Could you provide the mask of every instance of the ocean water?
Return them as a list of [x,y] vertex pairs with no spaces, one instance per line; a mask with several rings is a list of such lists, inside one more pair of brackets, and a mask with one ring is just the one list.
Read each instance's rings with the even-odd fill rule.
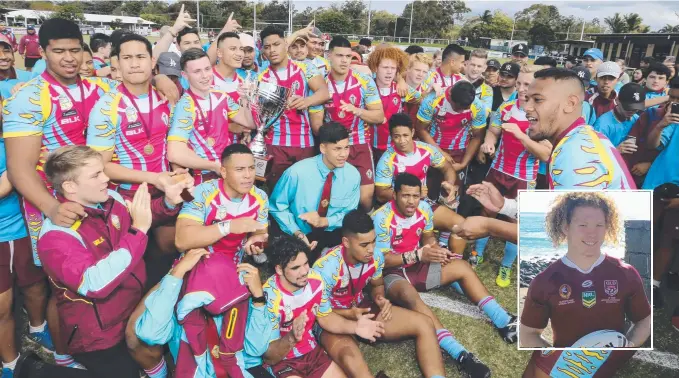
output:
[[[519,226],[519,254],[522,260],[529,258],[542,258],[549,259],[563,256],[567,251],[565,244],[556,249],[545,232],[545,227],[544,222],[546,213],[520,213]],[[621,234],[619,238],[620,242],[617,246],[605,244],[602,247],[602,251],[611,256],[619,258],[623,258],[625,249],[624,238],[624,227],[621,227]]]

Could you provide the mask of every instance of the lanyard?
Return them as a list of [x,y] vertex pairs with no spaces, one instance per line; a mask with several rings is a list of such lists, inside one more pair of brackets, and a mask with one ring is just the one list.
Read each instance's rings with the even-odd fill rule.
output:
[[352,73],[350,69],[345,80],[344,89],[342,93],[340,94],[336,86],[336,83],[331,73],[329,76],[329,80],[332,86],[334,91],[333,96],[333,100],[334,104],[338,109],[342,105],[341,101],[345,100],[346,95],[348,91],[348,86],[350,78]]
[[139,120],[143,127],[146,135],[149,140],[151,139],[151,135],[153,127],[153,118],[152,114],[153,110],[153,89],[151,84],[149,84],[149,90],[148,94],[149,102],[149,125],[145,121],[143,115],[136,103],[135,98],[124,85],[119,86],[119,91],[127,96],[137,112],[139,116]]
[[201,105],[200,107],[199,98],[193,93],[190,89],[188,92],[191,97],[196,105],[198,112],[199,116],[199,120],[202,124],[205,130],[205,135],[208,136],[214,121],[214,113],[212,107],[212,103],[211,94],[212,93],[208,92],[209,105],[208,114],[210,122],[209,123],[206,121]]
[[[351,270],[349,266],[346,262],[346,254],[344,257],[344,262],[347,269],[347,273],[349,276],[349,283],[352,299],[353,302],[356,294],[354,290],[353,279],[352,275],[351,274]],[[366,264],[361,263],[361,269],[358,278],[359,279],[362,277],[364,269]]]
[[285,81],[281,80],[276,71],[277,70],[273,68],[270,70],[277,80],[277,83],[282,86],[287,87],[287,85],[291,78],[290,75],[290,67],[291,63],[288,61],[286,69],[287,74],[287,78]]
[[79,88],[81,96],[80,104],[77,103],[72,96],[69,91],[69,89],[56,80],[48,71],[44,71],[44,78],[52,85],[60,87],[65,93],[73,105],[76,109],[76,111],[81,117],[84,122],[84,126],[88,126],[88,114],[82,109],[84,105],[85,100],[84,93],[84,87],[82,81],[78,75],[77,84]]

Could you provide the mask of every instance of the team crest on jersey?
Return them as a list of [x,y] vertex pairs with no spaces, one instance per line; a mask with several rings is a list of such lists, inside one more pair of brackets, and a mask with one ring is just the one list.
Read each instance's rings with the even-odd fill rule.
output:
[[318,303],[317,303],[312,306],[312,313],[314,314],[318,314],[320,306]]
[[572,292],[571,288],[568,284],[564,284],[560,286],[559,291],[559,295],[562,297],[560,298],[566,299],[566,300],[570,298]]
[[74,105],[70,99],[66,96],[59,96],[59,104],[62,111],[64,112],[68,111],[72,109]]
[[596,292],[594,291],[584,291],[582,294],[582,302],[584,307],[587,308],[592,308],[596,303]]
[[468,119],[464,118],[465,119],[462,119],[461,123],[464,127],[468,122]]
[[350,102],[351,103],[355,105],[356,103],[356,96],[352,94],[349,98]]
[[227,214],[227,207],[225,206],[219,206],[216,213],[216,218],[219,220],[223,220],[226,218]]
[[347,274],[343,274],[341,277],[340,286],[342,288],[344,288],[348,286],[349,284],[349,278]]
[[405,172],[406,168],[405,163],[399,162],[397,164],[397,169],[399,173]]
[[300,83],[298,81],[294,81],[292,84],[291,91],[292,89],[292,93],[296,93],[300,88]]
[[111,222],[114,227],[116,230],[120,230],[121,226],[119,217],[117,215],[113,214],[112,216],[111,214]]
[[392,99],[393,105],[397,106],[395,105],[399,105],[398,104],[399,99],[396,97],[395,97]]
[[419,237],[421,235],[423,230],[420,228],[419,227],[416,231],[416,233]]
[[284,312],[284,317],[286,321],[292,321],[293,319],[293,312],[291,307],[289,306],[291,305],[285,305],[283,310]]
[[402,235],[402,231],[403,231],[402,227],[400,224],[396,226],[396,236],[400,236]]
[[169,126],[169,118],[167,114],[168,113],[164,113],[161,118],[162,118],[163,123],[167,126],[168,124]]
[[609,296],[615,296],[618,292],[618,281],[616,280],[604,280],[604,289],[605,293]]
[[135,109],[131,107],[128,107],[125,111],[125,113],[128,123],[129,124],[137,122],[138,118],[138,115]]
[[504,122],[505,120],[505,122],[510,120],[511,116],[510,112],[506,112],[502,119]]
[[372,179],[373,175],[373,171],[370,169],[366,171],[366,176],[370,179]]

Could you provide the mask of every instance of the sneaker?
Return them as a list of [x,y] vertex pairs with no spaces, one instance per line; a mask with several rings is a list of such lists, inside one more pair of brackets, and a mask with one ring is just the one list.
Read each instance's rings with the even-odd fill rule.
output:
[[49,328],[45,325],[45,330],[41,332],[29,333],[26,336],[28,339],[40,345],[45,352],[49,353],[53,353],[55,349],[49,332]]
[[679,306],[678,306],[674,309],[671,321],[671,323],[675,330],[679,331]]
[[13,378],[14,376],[14,370],[7,368],[3,368],[1,372],[0,373],[0,377],[3,378]]
[[659,309],[663,307],[664,305],[664,299],[659,287],[655,286],[652,287],[653,304],[653,308],[655,309]]
[[465,351],[460,354],[457,360],[459,366],[459,370],[464,378],[489,378],[491,375],[490,369],[475,356],[469,352]]
[[483,263],[484,259],[484,257],[482,256],[478,256],[477,254],[477,265],[481,265]]
[[501,328],[496,328],[500,334],[502,338],[506,343],[511,344],[516,343],[517,339],[517,320],[518,320],[517,316],[509,314],[511,315],[509,323],[505,327]]
[[500,287],[504,288],[509,286],[511,282],[510,278],[511,272],[511,267],[509,267],[501,266],[498,275],[496,279],[496,284]]

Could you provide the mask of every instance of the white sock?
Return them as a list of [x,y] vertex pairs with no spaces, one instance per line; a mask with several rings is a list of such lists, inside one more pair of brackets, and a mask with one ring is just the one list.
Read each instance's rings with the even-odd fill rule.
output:
[[42,324],[36,327],[33,327],[29,322],[29,333],[33,333],[44,332],[46,328],[46,324],[47,326],[46,319]]
[[3,368],[13,370],[15,369],[16,365],[20,355],[18,357],[12,361],[8,363],[3,362],[2,364]]
[[652,283],[654,287],[659,287],[660,285],[660,281],[656,280],[653,280]]

